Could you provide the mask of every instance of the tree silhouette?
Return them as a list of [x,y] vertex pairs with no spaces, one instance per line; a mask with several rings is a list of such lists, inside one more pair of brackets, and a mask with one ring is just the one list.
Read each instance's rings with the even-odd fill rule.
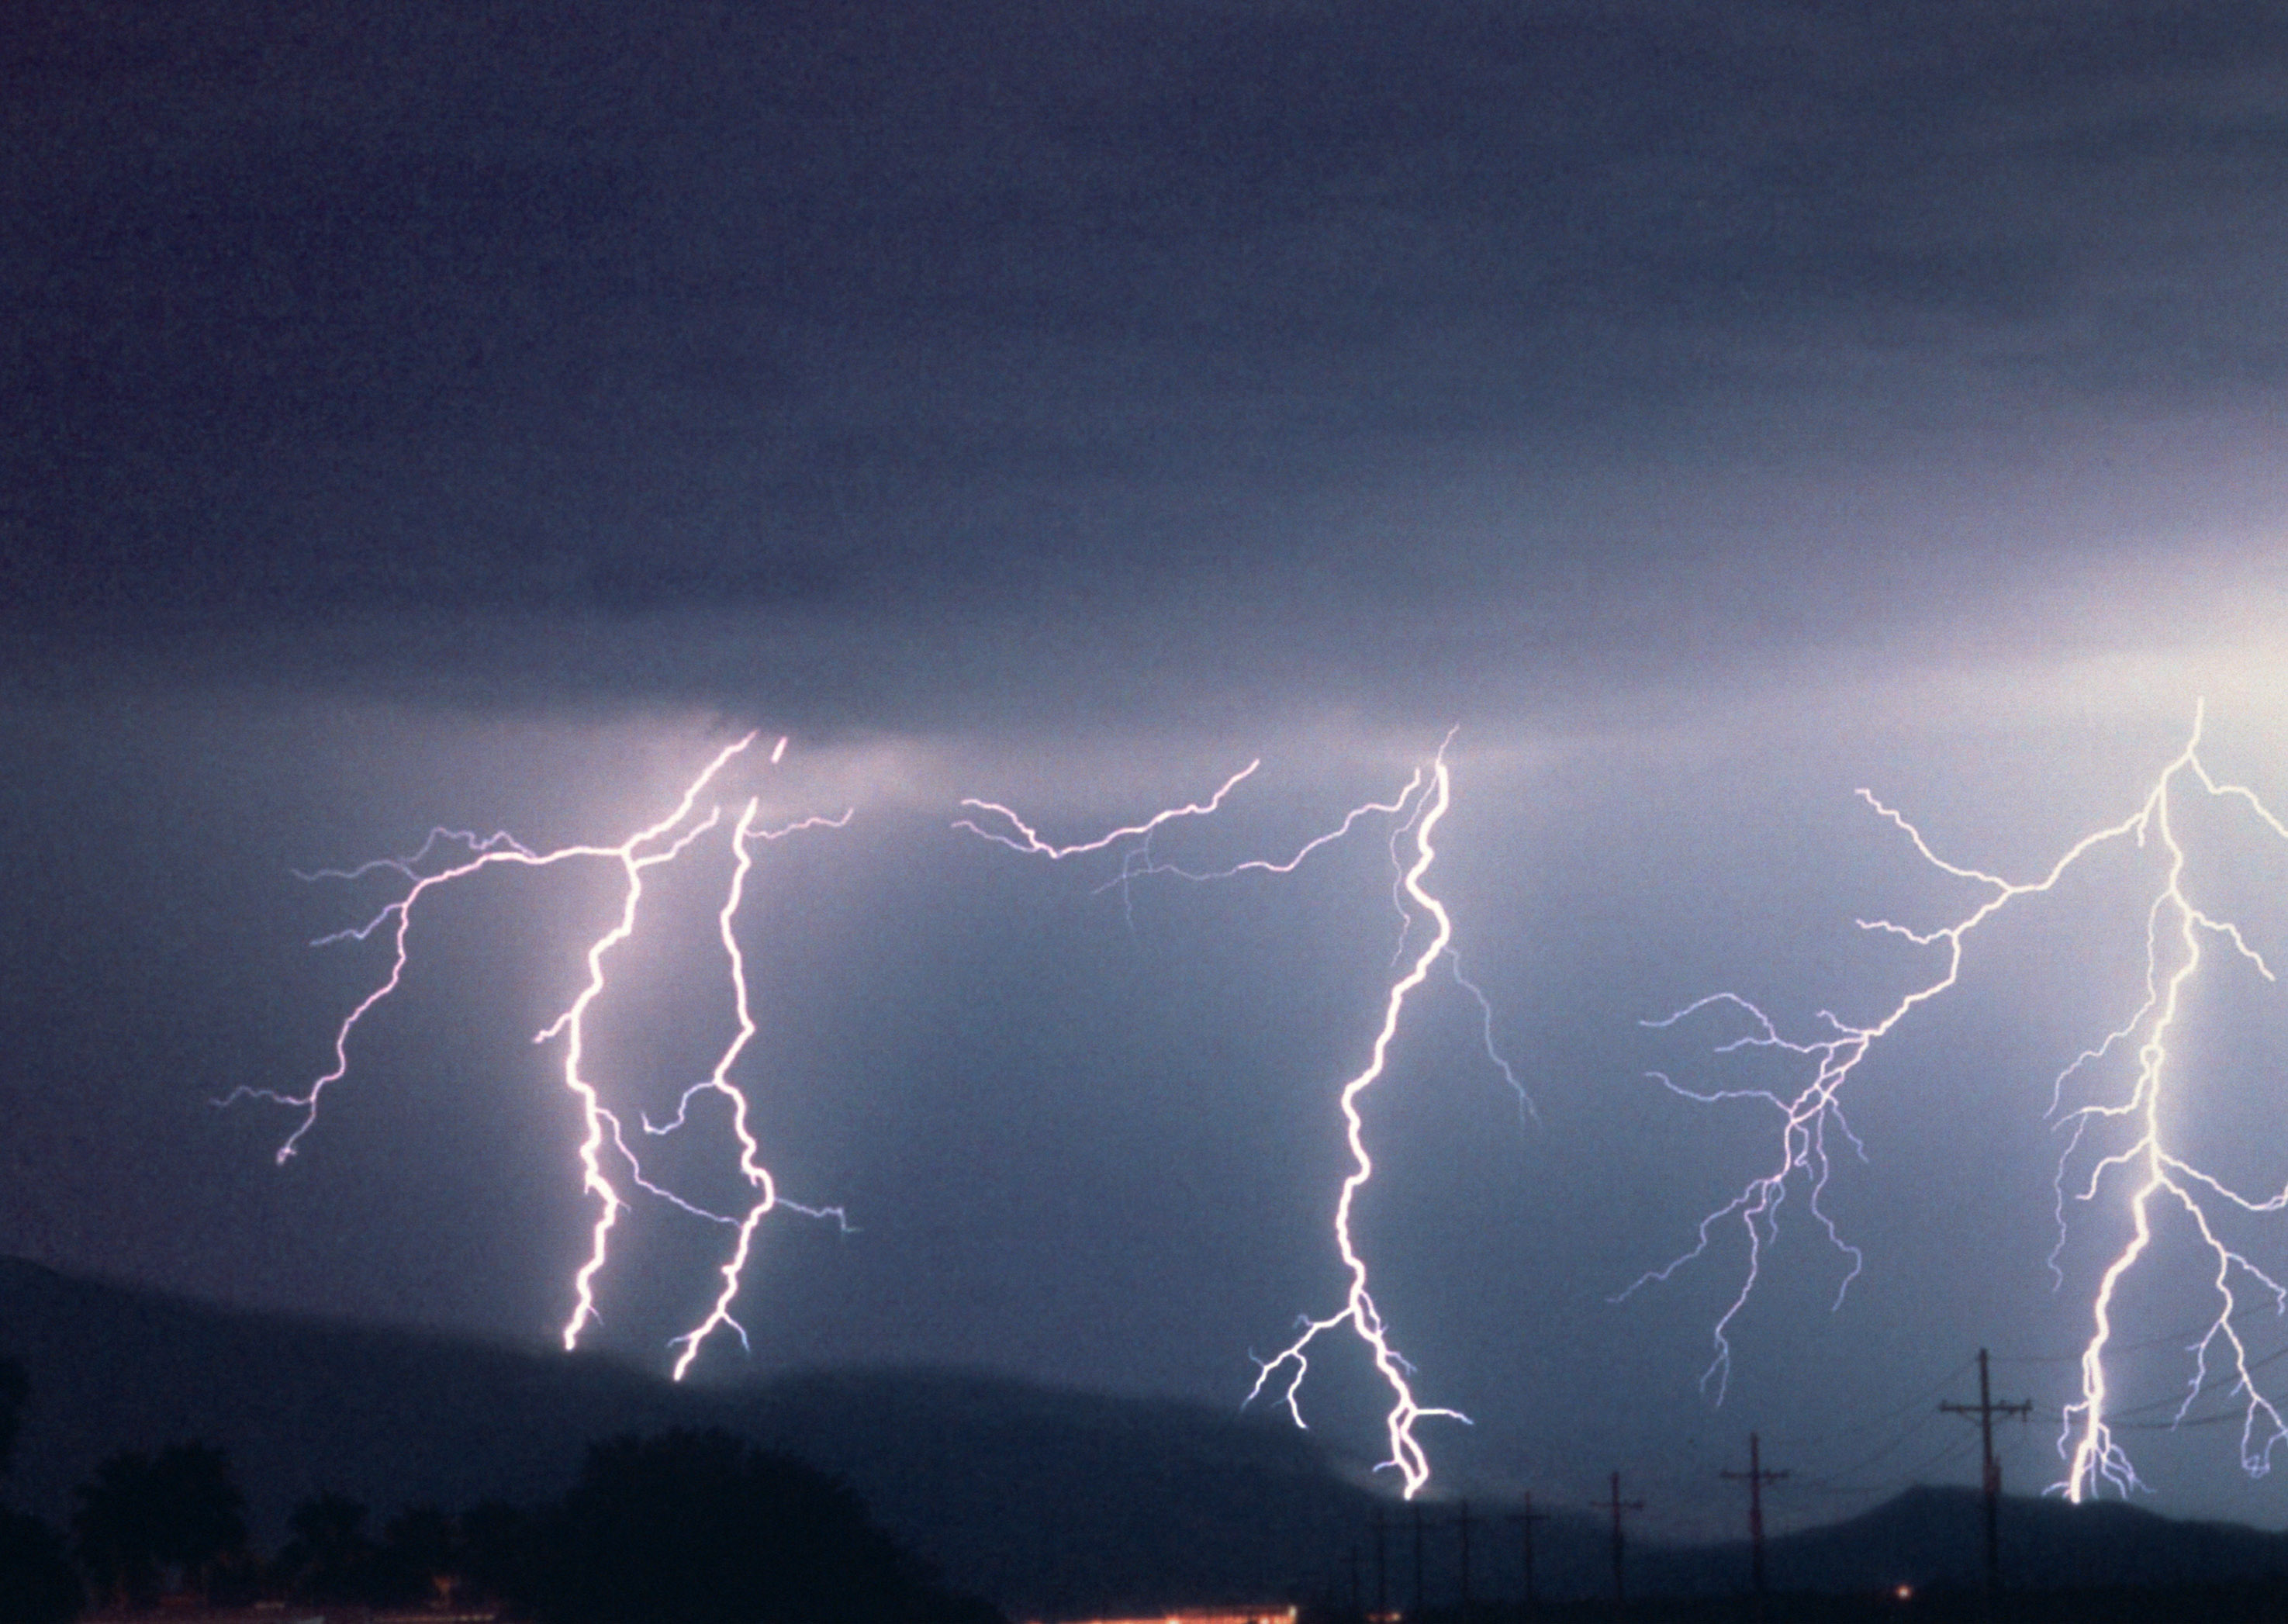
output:
[[798,1461],[752,1448],[722,1431],[678,1431],[651,1439],[623,1438],[591,1446],[580,1480],[544,1525],[525,1603],[546,1624],[980,1624],[997,1616],[981,1604],[958,1600],[936,1588],[926,1571],[873,1525],[855,1493]]
[[508,1604],[536,1593],[537,1587],[529,1577],[536,1564],[539,1531],[536,1517],[526,1509],[499,1501],[488,1501],[469,1509],[459,1517],[459,1573],[465,1586],[464,1599],[476,1603]]
[[289,1516],[289,1540],[274,1564],[274,1573],[296,1600],[317,1603],[351,1603],[372,1600],[376,1549],[361,1532],[368,1508],[343,1495],[328,1492],[298,1506]]
[[[0,1508],[0,1624],[56,1624],[77,1615],[83,1600],[82,1588],[55,1533],[39,1519]],[[0,1474],[10,1466],[30,1386],[21,1364],[0,1355]]]
[[402,1510],[387,1524],[376,1559],[371,1597],[377,1604],[400,1606],[452,1599],[463,1582],[464,1540],[453,1519],[434,1506],[417,1505]]
[[62,1542],[44,1522],[20,1513],[0,1509],[0,1624],[60,1624],[79,1613],[83,1597],[82,1587],[66,1557]]
[[130,1451],[100,1462],[93,1480],[77,1489],[72,1533],[81,1564],[100,1594],[116,1603],[148,1606],[170,1588],[188,1590],[212,1601],[221,1582],[245,1566],[246,1536],[243,1498],[231,1478],[225,1453],[211,1445],[178,1442],[152,1455]]
[[28,1397],[28,1379],[21,1364],[11,1358],[0,1355],[0,1473],[4,1473],[12,1463],[20,1430],[23,1409]]

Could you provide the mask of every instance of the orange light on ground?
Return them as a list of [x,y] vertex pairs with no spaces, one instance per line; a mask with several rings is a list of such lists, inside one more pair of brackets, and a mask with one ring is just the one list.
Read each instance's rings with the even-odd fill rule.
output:
[[[1069,1620],[1065,1624],[1297,1624],[1298,1608],[1291,1604],[1279,1608],[1187,1610],[1140,1618]],[[1041,1624],[1037,1620],[1029,1624]]]

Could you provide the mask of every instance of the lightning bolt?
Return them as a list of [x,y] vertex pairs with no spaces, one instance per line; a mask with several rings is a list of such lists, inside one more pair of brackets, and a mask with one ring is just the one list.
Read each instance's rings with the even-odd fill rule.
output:
[[[746,1330],[730,1313],[759,1224],[780,1201],[774,1178],[759,1160],[759,1147],[748,1124],[746,1095],[728,1081],[729,1072],[758,1029],[751,1015],[743,955],[733,926],[752,862],[750,836],[774,841],[803,828],[846,826],[852,813],[846,811],[838,818],[812,817],[778,829],[756,833],[752,827],[759,804],[751,798],[734,833],[735,868],[719,918],[719,933],[729,968],[737,1028],[706,1081],[684,1093],[675,1120],[660,1129],[646,1123],[647,1132],[662,1135],[681,1126],[693,1097],[705,1090],[722,1095],[730,1108],[733,1133],[739,1147],[739,1169],[757,1197],[738,1225],[735,1247],[721,1268],[721,1286],[712,1307],[700,1323],[672,1343],[681,1350],[671,1372],[676,1381],[684,1378],[706,1337],[719,1327],[729,1326],[746,1347]],[[816,1208],[785,1203],[807,1216],[833,1217],[846,1232],[847,1219],[840,1208]]]
[[1386,1323],[1370,1294],[1367,1265],[1355,1243],[1351,1223],[1356,1197],[1371,1178],[1375,1168],[1365,1144],[1360,1098],[1383,1075],[1408,995],[1421,986],[1452,941],[1451,921],[1445,908],[1421,883],[1435,856],[1431,836],[1450,804],[1450,782],[1442,751],[1433,766],[1428,794],[1414,822],[1416,857],[1402,878],[1404,892],[1434,923],[1428,941],[1407,971],[1392,985],[1368,1066],[1346,1083],[1339,1098],[1354,1167],[1342,1184],[1333,1223],[1337,1248],[1351,1280],[1343,1309],[1325,1319],[1304,1319],[1297,1339],[1270,1360],[1259,1360],[1259,1375],[1248,1399],[1259,1397],[1278,1370],[1290,1370],[1281,1399],[1299,1425],[1303,1424],[1297,1397],[1308,1371],[1307,1348],[1322,1335],[1347,1325],[1362,1343],[1394,1398],[1386,1420],[1390,1454],[1384,1466],[1400,1471],[1405,1497],[1410,1500],[1430,1478],[1428,1458],[1414,1432],[1418,1422],[1434,1417],[1468,1422],[1468,1417],[1457,1410],[1423,1406],[1411,1390],[1412,1367],[1393,1346]]
[[1014,833],[1005,832],[970,818],[957,819],[952,826],[1023,854],[1038,855],[1053,861],[1107,850],[1124,841],[1146,839],[1163,826],[1180,819],[1204,816],[1217,811],[1235,788],[1260,768],[1259,757],[1226,780],[1209,799],[1157,812],[1140,823],[1118,828],[1090,840],[1061,846],[1043,840],[1036,829],[1005,804],[966,797],[959,804],[984,818],[1005,823]]
[[[1977,888],[1981,899],[1953,923],[1922,931],[1886,920],[1857,920],[1858,926],[1939,952],[1939,972],[1871,1022],[1855,1025],[1822,1010],[1822,1031],[1791,1039],[1751,1001],[1733,992],[1715,993],[1646,1026],[1668,1027],[1713,1010],[1736,1016],[1745,1028],[1712,1052],[1767,1050],[1810,1073],[1795,1090],[1753,1089],[1696,1091],[1650,1073],[1670,1090],[1703,1104],[1752,1100],[1777,1114],[1779,1130],[1768,1165],[1698,1224],[1694,1246],[1625,1288],[1617,1302],[1706,1254],[1720,1227],[1736,1221],[1747,1248],[1741,1286],[1713,1327],[1714,1358],[1704,1377],[1721,1392],[1732,1362],[1728,1330],[1749,1300],[1789,1189],[1802,1184],[1808,1208],[1850,1264],[1836,1296],[1839,1306],[1863,1261],[1826,1209],[1832,1133],[1864,1157],[1843,1110],[1842,1093],[1875,1045],[1917,1010],[1958,983],[1970,935],[2013,903],[2049,892],[2091,852],[2124,843],[2158,853],[2159,875],[2145,911],[2143,996],[2122,1021],[2054,1079],[2050,1113],[2066,1136],[2055,1176],[2059,1240],[2050,1261],[2056,1279],[2070,1204],[2093,1202],[2105,1189],[2120,1190],[2131,1237],[2103,1269],[2091,1301],[2091,1333],[2078,1361],[2079,1397],[2062,1406],[2059,1450],[2067,1468],[2055,1489],[2077,1502],[2107,1485],[2125,1493],[2141,1484],[2109,1421],[2108,1368],[2118,1289],[2151,1250],[2158,1218],[2180,1214],[2209,1265],[2214,1318],[2189,1350],[2194,1365],[2177,1419],[2220,1374],[2243,1409],[2240,1463],[2251,1476],[2262,1476],[2288,1432],[2280,1407],[2257,1386],[2254,1360],[2234,1320],[2244,1306],[2268,1302],[2276,1314],[2288,1313],[2288,1287],[2228,1240],[2218,1225],[2227,1211],[2261,1216],[2288,1208],[2288,1187],[2268,1196],[2245,1195],[2173,1150],[2163,1120],[2171,1092],[2170,1042],[2208,947],[2220,946],[2269,983],[2276,975],[2235,921],[2199,901],[2187,878],[2188,853],[2177,825],[2180,801],[2196,795],[2239,809],[2271,836],[2288,844],[2288,827],[2248,788],[2218,780],[2200,755],[2205,712],[2197,706],[2190,735],[2127,816],[2079,837],[2038,878],[2017,882],[1942,859],[1906,817],[1863,788],[1858,796],[1934,868]],[[2122,1097],[2063,1111],[2065,1084],[2117,1056],[2134,1053],[2133,1073]],[[2107,1129],[2127,1137],[2074,1175],[2087,1138]]]
[[[1355,1205],[1376,1169],[1367,1145],[1362,1099],[1383,1075],[1409,999],[1442,958],[1482,1010],[1485,1050],[1520,1101],[1521,1116],[1534,1110],[1529,1095],[1494,1043],[1491,1007],[1482,990],[1462,974],[1454,954],[1452,919],[1423,882],[1435,858],[1433,834],[1450,805],[1450,776],[1444,755],[1450,732],[1426,774],[1418,768],[1393,799],[1352,807],[1334,828],[1310,838],[1284,859],[1248,859],[1220,868],[1194,868],[1160,858],[1153,849],[1154,835],[1175,820],[1212,813],[1259,764],[1257,761],[1229,778],[1206,800],[1172,808],[1101,836],[1062,845],[1046,840],[1018,814],[1001,804],[970,798],[961,806],[978,814],[953,825],[1017,852],[1054,860],[1121,848],[1119,870],[1098,890],[1122,889],[1147,876],[1168,876],[1197,883],[1232,879],[1243,874],[1290,875],[1315,852],[1347,835],[1363,820],[1378,814],[1397,820],[1391,836],[1402,934],[1394,968],[1418,919],[1431,922],[1429,937],[1389,989],[1368,1065],[1345,1083],[1338,1097],[1353,1166],[1341,1184],[1333,1216],[1333,1238],[1349,1282],[1342,1309],[1323,1319],[1301,1318],[1296,1338],[1271,1359],[1256,1359],[1258,1374],[1243,1402],[1251,1404],[1275,1385],[1292,1420],[1303,1426],[1299,1394],[1308,1372],[1308,1349],[1321,1335],[1347,1327],[1362,1343],[1392,1398],[1386,1421],[1389,1454],[1378,1470],[1397,1470],[1410,1500],[1428,1482],[1432,1470],[1415,1428],[1425,1419],[1470,1420],[1458,1410],[1423,1404],[1412,1390],[1416,1370],[1398,1350],[1370,1290],[1368,1264],[1354,1230]],[[1410,830],[1414,851],[1410,863],[1398,859],[1399,844]]]
[[[728,1104],[741,1174],[757,1196],[743,1218],[711,1212],[647,1178],[616,1114],[584,1071],[588,1014],[608,989],[607,959],[635,934],[647,871],[674,861],[721,821],[721,807],[697,810],[708,787],[755,741],[751,733],[721,749],[687,787],[670,812],[614,845],[581,844],[539,853],[503,832],[480,837],[468,830],[433,829],[414,853],[298,875],[306,880],[359,880],[385,870],[402,876],[406,889],[364,923],[320,938],[314,946],[365,941],[385,931],[392,950],[387,972],[343,1018],[333,1036],[333,1064],[299,1093],[241,1086],[216,1104],[259,1099],[296,1110],[300,1117],[275,1153],[282,1166],[316,1124],[325,1090],[348,1075],[352,1042],[368,1016],[402,986],[411,962],[409,939],[416,907],[426,894],[498,865],[541,869],[583,858],[616,862],[624,880],[617,918],[586,949],[587,980],[570,1003],[532,1039],[536,1044],[563,1041],[562,1082],[577,1105],[584,1130],[576,1153],[583,1192],[596,1203],[587,1256],[572,1276],[573,1307],[560,1335],[567,1351],[576,1349],[583,1331],[597,1318],[594,1282],[608,1262],[610,1236],[628,1202],[608,1168],[608,1153],[624,1164],[630,1183],[691,1215],[733,1227],[738,1236],[711,1311],[671,1345],[681,1349],[673,1374],[680,1380],[709,1334],[726,1324],[746,1337],[730,1311],[758,1224],[776,1205],[848,1225],[840,1208],[804,1207],[780,1198],[749,1126],[747,1097],[729,1081],[732,1069],[755,1034],[743,955],[733,926],[752,863],[752,841],[775,841],[803,828],[845,827],[853,813],[806,818],[776,829],[757,829],[759,800],[750,798],[731,832],[734,871],[717,921],[729,972],[737,1029],[706,1080],[686,1091],[671,1122],[646,1131],[664,1134],[681,1127],[695,1096],[718,1092]],[[781,738],[768,757],[773,765],[783,760],[788,741]]]

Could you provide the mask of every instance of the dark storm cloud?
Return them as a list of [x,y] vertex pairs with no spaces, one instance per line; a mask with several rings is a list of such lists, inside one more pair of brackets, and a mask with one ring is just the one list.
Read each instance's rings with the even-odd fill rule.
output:
[[[772,847],[748,892],[760,1019],[751,1073],[790,1196],[847,1202],[863,1232],[775,1231],[752,1278],[758,1367],[911,1358],[1235,1403],[1291,1312],[1327,1302],[1339,1081],[1363,1052],[1393,951],[1389,850],[1379,830],[1274,883],[1094,890],[1112,872],[1028,862],[950,828],[961,796],[1002,798],[1076,839],[1266,764],[1226,811],[1164,837],[1209,866],[1292,844],[1397,783],[1458,719],[1436,883],[1542,1116],[1535,1127],[1482,1056],[1482,1013],[1439,977],[1378,1106],[1376,1254],[1408,1354],[1482,1424],[1440,1440],[1440,1470],[1587,1499],[1615,1462],[1669,1462],[1662,1504],[1704,1507],[1748,1427],[1808,1479],[1875,1454],[1868,1429],[1989,1340],[2062,1404],[2089,1299],[2053,1287],[2052,1080],[2141,984],[2064,919],[1911,1023],[1851,1105],[1870,1160],[1837,1167],[1833,1208],[1870,1267],[1834,1312],[1838,1259],[1794,1203],[1720,1415],[1694,1385],[1738,1277],[1736,1249],[1614,1307],[1769,1150],[1762,1122],[1661,1091],[1718,1080],[1710,1034],[1639,1026],[1718,989],[1863,1019],[1919,951],[1850,923],[1879,909],[1923,929],[1960,901],[1850,789],[1907,808],[1949,858],[2022,876],[2139,799],[2207,693],[2220,769],[2277,791],[2284,345],[2288,26],[2276,5],[1323,4],[397,6],[87,4],[14,8],[0,91],[0,1031],[12,1062],[0,1247],[219,1297],[532,1337],[556,1325],[586,1227],[555,1050],[530,1043],[582,970],[570,870],[457,889],[422,916],[419,971],[364,1038],[322,1129],[280,1169],[276,1116],[215,1095],[306,1084],[377,968],[371,950],[304,948],[366,905],[304,872],[412,848],[435,820],[556,844],[641,828],[747,717],[795,735],[784,764],[739,780],[789,816],[855,806],[851,827]],[[630,996],[625,1088],[676,1087],[704,1032]],[[654,1227],[663,1293],[711,1279],[713,1237]],[[1325,1438],[1373,1442],[1371,1406],[1329,1371]],[[2133,959],[2149,916],[2133,895],[2090,928]],[[677,873],[706,891],[728,861],[719,827]],[[610,1345],[650,1362],[668,1333],[635,1311]]]
[[[295,674],[338,637],[412,614],[637,618],[689,607],[863,627],[1076,614],[1155,623],[1308,566],[1335,609],[1445,597],[1406,562],[1426,532],[1503,598],[1566,597],[1585,568],[1617,579],[1708,549],[1696,513],[1614,524],[1599,495],[1651,463],[1695,477],[1747,431],[1809,466],[2020,403],[2112,414],[2187,398],[2238,401],[2283,377],[2278,254],[2288,122],[2275,91],[2288,28],[2268,6],[1930,5],[1885,14],[1796,5],[796,6],[368,11],[326,4],[47,8],[14,24],[9,55],[6,597],[36,665],[93,636]],[[638,691],[705,681],[647,674],[647,656],[583,680]],[[1457,534],[1505,507],[1529,517],[1508,537]],[[402,685],[407,662],[382,653],[361,679]]]

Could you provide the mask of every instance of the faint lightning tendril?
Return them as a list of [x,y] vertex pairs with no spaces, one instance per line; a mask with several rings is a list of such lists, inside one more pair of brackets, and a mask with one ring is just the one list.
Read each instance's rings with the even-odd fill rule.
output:
[[1477,1003],[1482,1017],[1482,1046],[1490,1064],[1498,1069],[1516,1100],[1521,1125],[1528,1118],[1537,1126],[1541,1124],[1537,1105],[1529,1089],[1498,1048],[1493,1031],[1494,1014],[1491,1002],[1482,988],[1461,970],[1459,952],[1450,947],[1448,955],[1449,967],[1454,979]]
[[[2141,1485],[2109,1422],[2107,1364],[2117,1288],[2151,1248],[2157,1209],[2181,1211],[2214,1270],[2209,1282],[2217,1313],[2189,1351],[2194,1367],[2177,1419],[2220,1374],[2242,1406],[2241,1466],[2260,1477],[2288,1437],[2288,1420],[2257,1384],[2251,1352],[2233,1322],[2249,1295],[2288,1314],[2288,1287],[2226,1240],[2217,1224],[2226,1209],[2258,1216],[2288,1210],[2288,1187],[2265,1198],[2244,1195],[2173,1150],[2162,1123],[2170,1080],[2168,1045],[2208,941],[2220,941],[2268,983],[2275,972],[2235,922],[2201,905],[2186,882],[2187,853],[2172,813],[2181,796],[2197,792],[2241,808],[2273,836],[2288,843],[2288,828],[2250,788],[2218,780],[2201,757],[2203,711],[2197,707],[2189,739],[2156,777],[2135,812],[2074,842],[2039,878],[2018,883],[1941,859],[1911,821],[1863,788],[1858,795],[1935,869],[1982,889],[1984,897],[1957,923],[1922,931],[1886,920],[1858,920],[1860,927],[1943,951],[1941,973],[1865,1026],[1822,1011],[1825,1030],[1800,1040],[1784,1037],[1763,1010],[1737,993],[1716,993],[1647,1026],[1669,1027],[1710,1009],[1744,1017],[1747,1031],[1716,1046],[1717,1054],[1761,1048],[1810,1064],[1812,1076],[1798,1089],[1693,1091],[1652,1073],[1665,1088],[1699,1103],[1755,1100],[1781,1118],[1774,1161],[1700,1224],[1691,1248],[1631,1284],[1617,1301],[1703,1256],[1727,1220],[1740,1221],[1748,1255],[1741,1286],[1714,1325],[1715,1356],[1703,1381],[1715,1380],[1720,1398],[1730,1366],[1729,1328],[1748,1301],[1791,1183],[1802,1180],[1809,1208],[1850,1264],[1838,1294],[1839,1304],[1862,1262],[1823,1206],[1831,1169],[1827,1135],[1831,1128],[1864,1155],[1843,1113],[1839,1095],[1871,1048],[1914,1010],[1957,984],[1969,933],[2017,899],[2050,892],[2085,855],[2118,841],[2160,853],[2160,875],[2145,915],[2145,975],[2141,1002],[2101,1041],[2073,1059],[2053,1081],[2051,1112],[2066,1135],[2055,1176],[2059,1240],[2049,1262],[2057,1279],[2070,1202],[2092,1203],[2103,1187],[2126,1183],[2125,1210],[2133,1233],[2101,1273],[2091,1306],[2092,1332],[2078,1361],[2079,1397],[2062,1407],[2059,1452],[2068,1465],[2056,1490],[2077,1502],[2108,1484],[2124,1493]],[[2134,1073],[2124,1097],[2062,1111],[2065,1083],[2133,1049]],[[2072,1169],[2093,1129],[2124,1129],[2129,1142],[2098,1154],[2077,1180]]]
[[958,819],[953,826],[1017,852],[1057,860],[1105,850],[1126,840],[1147,836],[1166,823],[1182,818],[1205,815],[1217,811],[1234,788],[1259,768],[1259,758],[1229,777],[1207,801],[1160,811],[1140,824],[1116,829],[1092,840],[1061,846],[1042,840],[1037,831],[1009,808],[999,804],[973,798],[964,798],[959,804],[985,817],[998,817],[1016,832],[1013,835],[990,828],[970,818]]
[[[1259,1374],[1244,1401],[1252,1404],[1283,1370],[1279,1399],[1299,1426],[1303,1424],[1298,1396],[1308,1372],[1307,1347],[1323,1334],[1347,1326],[1363,1344],[1393,1398],[1386,1422],[1390,1453],[1382,1468],[1399,1471],[1409,1499],[1428,1481],[1431,1466],[1414,1430],[1424,1418],[1469,1421],[1460,1411],[1421,1404],[1412,1390],[1413,1367],[1398,1351],[1369,1289],[1368,1266],[1352,1229],[1355,1201],[1374,1174],[1360,1101],[1382,1074],[1409,995],[1422,985],[1442,957],[1449,959],[1456,980],[1480,1005],[1485,1052],[1519,1098],[1521,1116],[1536,1112],[1530,1097],[1494,1042],[1490,1003],[1454,960],[1452,925],[1446,909],[1421,883],[1435,857],[1432,834],[1450,804],[1450,780],[1442,742],[1427,776],[1418,768],[1393,799],[1355,806],[1332,829],[1312,837],[1284,860],[1251,859],[1219,868],[1194,868],[1164,860],[1153,850],[1153,836],[1173,820],[1213,812],[1259,763],[1233,775],[1206,801],[1172,808],[1101,837],[1062,846],[1050,842],[1009,808],[996,803],[965,799],[962,806],[1005,822],[1013,835],[965,818],[953,825],[1013,850],[1053,860],[1109,850],[1124,842],[1119,869],[1099,891],[1127,887],[1149,875],[1201,882],[1228,880],[1248,873],[1289,875],[1315,852],[1348,834],[1362,819],[1378,814],[1399,820],[1391,838],[1402,939],[1422,917],[1433,922],[1432,937],[1391,987],[1368,1066],[1346,1083],[1339,1097],[1353,1164],[1341,1186],[1332,1223],[1336,1246],[1350,1280],[1343,1308],[1324,1319],[1302,1318],[1295,1341],[1272,1359],[1256,1360]],[[1410,865],[1398,858],[1399,842],[1410,830],[1415,851]]]
[[[841,1208],[805,1207],[779,1197],[749,1125],[746,1096],[730,1081],[730,1071],[756,1032],[734,922],[752,861],[751,841],[774,841],[803,828],[845,827],[852,814],[809,817],[773,830],[754,828],[760,803],[750,798],[732,833],[735,869],[719,919],[719,934],[727,962],[738,1028],[706,1081],[686,1091],[673,1121],[647,1132],[665,1134],[681,1126],[693,1096],[711,1091],[723,1096],[730,1109],[740,1169],[757,1198],[743,1219],[712,1212],[647,1179],[617,1116],[584,1071],[588,1013],[608,988],[606,957],[634,934],[647,869],[672,862],[720,821],[721,809],[696,810],[709,785],[754,741],[752,733],[723,749],[689,784],[671,811],[616,845],[577,844],[537,853],[503,832],[481,837],[470,831],[433,828],[416,852],[298,876],[353,882],[385,870],[403,876],[408,888],[365,923],[320,938],[315,945],[368,940],[386,925],[393,955],[386,975],[346,1015],[334,1034],[332,1066],[299,1094],[242,1086],[217,1104],[253,1097],[296,1109],[301,1116],[275,1154],[282,1165],[317,1122],[323,1093],[347,1074],[352,1038],[369,1014],[401,986],[410,962],[409,940],[415,907],[425,893],[498,864],[542,868],[580,857],[617,861],[625,881],[617,918],[586,950],[587,981],[569,1005],[533,1038],[536,1044],[564,1039],[562,1080],[580,1109],[583,1134],[577,1153],[583,1192],[597,1203],[587,1257],[572,1278],[574,1306],[560,1335],[568,1351],[597,1314],[593,1284],[608,1260],[610,1233],[627,1203],[607,1168],[607,1146],[626,1168],[632,1184],[690,1215],[736,1228],[737,1240],[710,1314],[671,1344],[681,1350],[673,1374],[680,1380],[708,1334],[725,1324],[746,1339],[730,1311],[758,1223],[776,1206],[848,1225]],[[432,868],[441,853],[456,848],[466,855]],[[768,759],[777,764],[788,746],[782,737]]]

